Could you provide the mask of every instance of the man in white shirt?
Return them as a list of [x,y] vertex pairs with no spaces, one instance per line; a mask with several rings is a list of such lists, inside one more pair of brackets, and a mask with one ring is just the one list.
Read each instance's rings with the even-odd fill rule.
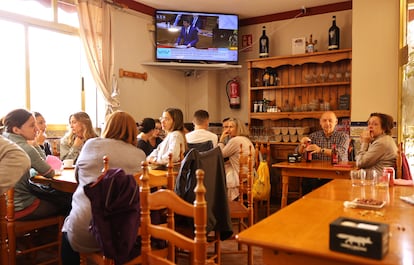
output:
[[207,141],[211,141],[213,145],[213,147],[217,147],[218,140],[218,136],[212,132],[208,131],[209,121],[209,114],[207,111],[203,110],[196,110],[193,116],[194,131],[190,132],[185,135],[186,137],[187,143],[191,144],[207,142]]

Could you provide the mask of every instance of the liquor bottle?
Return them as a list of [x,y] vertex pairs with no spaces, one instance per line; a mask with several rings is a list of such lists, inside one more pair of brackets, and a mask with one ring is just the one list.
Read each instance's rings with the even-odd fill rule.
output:
[[312,151],[310,151],[306,150],[307,148],[310,144],[310,142],[307,142],[306,144],[305,151],[305,156],[306,162],[311,162],[312,160]]
[[333,16],[332,19],[332,25],[329,29],[328,39],[329,41],[328,50],[338,50],[340,46],[340,31],[339,27],[336,26],[336,16]]
[[316,51],[315,48],[316,43],[317,45],[317,40],[312,41],[314,40],[313,39],[312,34],[310,34],[310,36],[309,41],[306,41],[306,53],[312,53]]
[[266,28],[267,27],[263,26],[262,36],[260,37],[259,42],[259,56],[260,58],[264,58],[269,57],[269,39],[266,35]]
[[336,148],[336,144],[332,144],[331,155],[331,164],[338,164],[339,160],[338,153]]

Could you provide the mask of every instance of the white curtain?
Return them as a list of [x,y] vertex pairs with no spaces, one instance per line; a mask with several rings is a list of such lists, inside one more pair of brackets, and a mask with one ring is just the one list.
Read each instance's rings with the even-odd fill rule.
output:
[[119,97],[116,78],[114,73],[113,64],[113,46],[111,28],[111,23],[113,10],[111,5],[102,0],[77,0],[77,7],[80,24],[80,35],[84,46],[86,50],[86,54],[89,66],[94,79],[98,87],[103,93],[106,103],[106,116],[120,107]]

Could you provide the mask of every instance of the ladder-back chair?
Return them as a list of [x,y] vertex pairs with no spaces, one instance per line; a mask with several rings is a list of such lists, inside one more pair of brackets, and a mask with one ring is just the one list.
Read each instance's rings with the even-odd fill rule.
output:
[[[207,254],[206,248],[207,244],[206,234],[207,212],[207,204],[205,200],[205,194],[206,190],[203,183],[204,173],[201,169],[197,171],[197,185],[195,189],[196,197],[193,205],[186,202],[171,190],[165,189],[161,189],[150,194],[149,178],[144,165],[144,173],[141,177],[140,193],[141,213],[142,259],[142,264],[175,264],[175,259],[173,254],[174,248],[170,253],[168,259],[164,258],[152,253],[150,238],[152,237],[167,240],[170,248],[177,247],[191,252],[191,264],[199,265],[206,264]],[[193,240],[175,231],[174,222],[174,213],[194,218],[195,236]],[[150,210],[162,209],[165,208],[170,209],[167,227],[151,224]]]
[[[239,189],[239,196],[237,200],[229,201],[230,214],[232,221],[234,221],[238,228],[238,233],[247,228],[253,225],[254,221],[253,200],[252,188],[253,182],[253,165],[252,148],[250,145],[248,154],[244,154],[243,151],[242,144],[240,144],[239,171],[239,180],[240,184]],[[253,265],[253,254],[251,246],[247,246],[247,250],[243,248],[242,244],[238,243],[237,246],[237,250],[221,250],[221,255],[228,254],[247,254],[247,265]]]
[[[169,154],[169,162],[167,166],[167,172],[166,176],[152,175],[148,171],[148,164],[145,164],[145,169],[149,177],[149,184],[151,188],[167,187],[167,189],[173,190],[175,181],[174,165],[172,161],[172,154]],[[115,261],[109,258],[105,257],[101,251],[97,252],[87,253],[80,253],[81,259],[81,264],[86,265],[90,263],[98,265],[113,265]],[[101,177],[108,169],[108,158],[105,156],[103,159],[103,164],[104,164]],[[134,264],[143,262],[140,255],[127,263],[128,264]],[[141,182],[140,178],[144,171],[134,174],[134,178],[139,185]],[[167,249],[162,249],[157,253],[161,256],[167,256]],[[140,231],[138,231],[139,236]]]
[[[260,142],[256,142],[255,147],[255,167],[257,171],[261,161],[260,159],[260,155],[264,159],[262,160],[267,162],[270,172],[271,164],[271,148],[269,140],[267,143]],[[263,200],[254,199],[254,215],[255,221],[256,223],[259,219],[259,208],[261,208],[264,204],[266,211],[266,217],[270,215],[270,202],[271,192],[269,192],[269,194],[267,198]]]
[[[63,216],[55,216],[34,220],[23,221],[15,220],[14,209],[14,188],[10,188],[7,193],[0,196],[0,224],[1,264],[6,264],[13,265],[17,264],[16,259],[21,256],[25,256],[32,262],[38,262],[42,264],[61,264],[60,254],[61,248],[61,230],[63,223]],[[56,237],[44,242],[37,242],[35,246],[31,241],[34,234],[41,233],[41,229],[54,227],[56,232]],[[29,244],[23,249],[17,249],[17,239],[27,237]],[[54,248],[56,252],[54,255],[50,255],[50,249]],[[48,255],[39,255],[41,251],[48,251]],[[40,260],[39,256],[45,256],[45,259]]]

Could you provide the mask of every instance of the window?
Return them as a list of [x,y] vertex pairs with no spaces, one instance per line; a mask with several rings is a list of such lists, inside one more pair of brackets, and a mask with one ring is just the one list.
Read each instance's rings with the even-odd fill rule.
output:
[[96,88],[89,70],[78,31],[78,19],[74,0],[57,0],[57,12],[53,12],[51,2],[56,0],[0,0],[0,34],[1,38],[0,47],[0,78],[2,82],[0,89],[2,95],[0,99],[0,117],[4,116],[11,110],[17,108],[24,108],[42,113],[49,125],[49,129],[53,129],[54,125],[67,125],[69,114],[82,110],[82,98],[85,103],[85,110],[91,117],[96,127],[104,121],[105,105],[100,91]]

